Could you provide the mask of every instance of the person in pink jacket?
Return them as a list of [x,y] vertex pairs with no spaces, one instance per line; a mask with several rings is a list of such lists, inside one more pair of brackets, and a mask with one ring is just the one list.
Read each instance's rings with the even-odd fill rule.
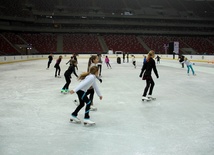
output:
[[112,68],[110,64],[110,61],[107,55],[105,58],[105,62],[108,68],[110,68],[108,67]]

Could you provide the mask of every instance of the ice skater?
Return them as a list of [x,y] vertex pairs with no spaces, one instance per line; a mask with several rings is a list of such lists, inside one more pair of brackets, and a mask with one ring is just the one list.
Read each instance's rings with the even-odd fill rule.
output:
[[101,77],[102,67],[102,57],[101,59],[102,55],[101,54],[97,54],[98,58],[98,62],[97,65],[99,69],[99,77]]
[[132,63],[134,67],[135,69],[136,67],[136,62],[135,57],[136,56],[132,55]]
[[196,75],[192,66],[192,63],[185,57],[183,62],[180,63],[184,64],[185,63],[187,67],[187,73],[189,77],[189,70],[191,69],[193,75],[195,76]]
[[[68,62],[71,66],[72,64],[72,60],[75,60],[77,63],[78,65],[78,61],[75,53],[71,56],[70,60],[66,63],[67,66]],[[78,66],[77,65],[75,66],[78,71]]]
[[179,58],[178,58],[180,63],[181,63],[182,67],[183,69],[184,67],[184,63],[182,63],[183,62],[185,57],[182,55],[180,55]]
[[70,95],[71,94],[77,93],[79,99],[79,103],[80,103],[73,113],[71,115],[70,120],[76,122],[76,123],[80,123],[81,122],[79,118],[76,116],[78,116],[78,112],[83,108],[85,103],[86,103],[85,113],[84,118],[84,124],[95,124],[95,122],[91,121],[90,118],[89,114],[90,110],[91,101],[87,96],[86,94],[88,89],[92,86],[99,97],[101,101],[103,98],[96,83],[96,77],[98,76],[99,70],[97,66],[94,66],[90,68],[89,72],[81,74],[79,77],[79,80],[82,80],[79,84],[75,89],[70,91]]
[[69,68],[65,71],[64,75],[66,82],[66,83],[61,90],[61,93],[67,93],[69,90],[69,86],[71,82],[71,77],[72,79],[71,74],[73,73],[78,79],[78,75],[76,73],[75,68],[77,64],[77,61],[75,60],[71,60]]
[[111,70],[112,68],[110,64],[110,61],[108,57],[107,55],[105,58],[105,62],[107,66],[108,69],[110,66]]
[[[141,72],[139,76],[140,77],[144,80],[146,80],[146,88],[145,86],[144,91],[142,96],[142,100],[150,100],[154,98],[152,95],[154,86],[155,84],[153,79],[151,75],[152,70],[153,70],[157,78],[159,78],[158,71],[157,71],[154,59],[153,59],[155,55],[153,50],[151,50],[148,54],[146,61],[142,68]],[[147,93],[149,89],[149,93],[147,98]]]
[[161,60],[160,56],[158,56],[154,59],[157,59],[157,64],[160,64],[160,58]]
[[[56,63],[54,67],[56,68],[55,73],[55,77],[58,77],[60,78],[60,74],[61,70],[60,65],[62,58],[61,54],[58,59],[57,58]],[[57,76],[57,75],[58,75],[59,76]]]
[[[94,66],[98,66],[97,65],[99,61],[99,59],[97,55],[93,55],[89,58],[88,65],[88,69],[87,69],[89,73],[90,68]],[[96,111],[97,109],[94,105],[93,99],[94,97],[94,91],[93,87],[90,87],[87,92],[87,96],[88,94],[91,101],[91,105],[90,110],[92,111]],[[101,83],[102,83],[102,79],[97,76],[96,77],[100,82]]]
[[50,65],[51,64],[53,59],[53,55],[51,53],[48,57],[48,60],[47,69],[49,69]]

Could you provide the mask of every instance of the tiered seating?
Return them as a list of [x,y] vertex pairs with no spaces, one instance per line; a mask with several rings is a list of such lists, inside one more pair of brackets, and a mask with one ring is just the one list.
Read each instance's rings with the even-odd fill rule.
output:
[[169,42],[168,38],[165,36],[143,36],[142,39],[149,48],[155,51],[156,51],[156,53],[164,54],[165,53],[164,44],[166,44],[166,46]]
[[134,53],[145,53],[146,51],[141,44],[140,44],[135,35],[105,35],[103,36],[106,43],[109,49],[113,49],[113,51],[120,51]]
[[19,55],[20,53],[9,44],[0,34],[0,54],[3,55]]
[[88,35],[89,34],[65,34],[67,35],[63,35],[63,52],[80,52],[87,53],[102,52],[102,49],[99,43],[99,41],[96,35],[92,34]]
[[214,48],[214,47],[211,43],[206,40],[206,38],[200,37],[182,37],[181,39],[192,48],[199,54],[210,53]]
[[57,51],[57,36],[54,34],[20,34],[20,35],[28,44],[32,44],[32,47],[36,49],[39,53],[53,53]]
[[3,33],[3,34],[11,43],[15,45],[16,44],[25,44],[16,34],[12,33]]

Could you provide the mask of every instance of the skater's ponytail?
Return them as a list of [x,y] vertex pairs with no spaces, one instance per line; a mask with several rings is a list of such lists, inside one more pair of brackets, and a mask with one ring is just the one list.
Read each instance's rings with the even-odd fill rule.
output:
[[85,77],[89,75],[90,74],[91,74],[95,75],[98,71],[99,70],[97,66],[92,66],[91,68],[90,66],[90,71],[88,72],[83,73],[79,76],[78,80],[82,80],[86,78]]
[[154,51],[152,50],[150,51],[148,52],[150,53],[148,53],[146,61],[149,62],[150,59],[153,58],[154,58]]

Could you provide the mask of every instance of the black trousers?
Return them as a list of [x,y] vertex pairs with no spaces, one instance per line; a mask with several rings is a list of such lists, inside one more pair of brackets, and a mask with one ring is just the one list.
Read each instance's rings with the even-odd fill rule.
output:
[[49,68],[52,61],[48,61],[47,69],[48,68]]
[[152,95],[153,89],[155,84],[152,78],[152,77],[148,79],[146,79],[146,86],[144,90],[143,96],[146,96],[149,89],[149,95]]
[[79,111],[84,107],[84,106],[86,102],[85,114],[84,118],[87,119],[89,119],[90,118],[89,113],[90,111],[91,101],[87,96],[87,92],[85,92],[81,90],[80,90],[76,92],[78,96],[79,100],[80,105],[79,103],[79,105],[72,114],[73,116],[77,116]]
[[89,98],[91,101],[91,105],[93,105],[94,92],[94,88],[90,88],[92,89],[88,89],[86,93],[87,97],[89,94]]
[[99,69],[99,76],[101,76],[102,69],[102,65],[97,65]]
[[55,71],[55,78],[57,76],[57,72],[59,76],[60,74],[61,69],[59,65],[55,65],[56,70]]
[[68,89],[71,82],[71,80],[70,75],[64,75],[65,77],[66,83],[63,88],[64,89]]

